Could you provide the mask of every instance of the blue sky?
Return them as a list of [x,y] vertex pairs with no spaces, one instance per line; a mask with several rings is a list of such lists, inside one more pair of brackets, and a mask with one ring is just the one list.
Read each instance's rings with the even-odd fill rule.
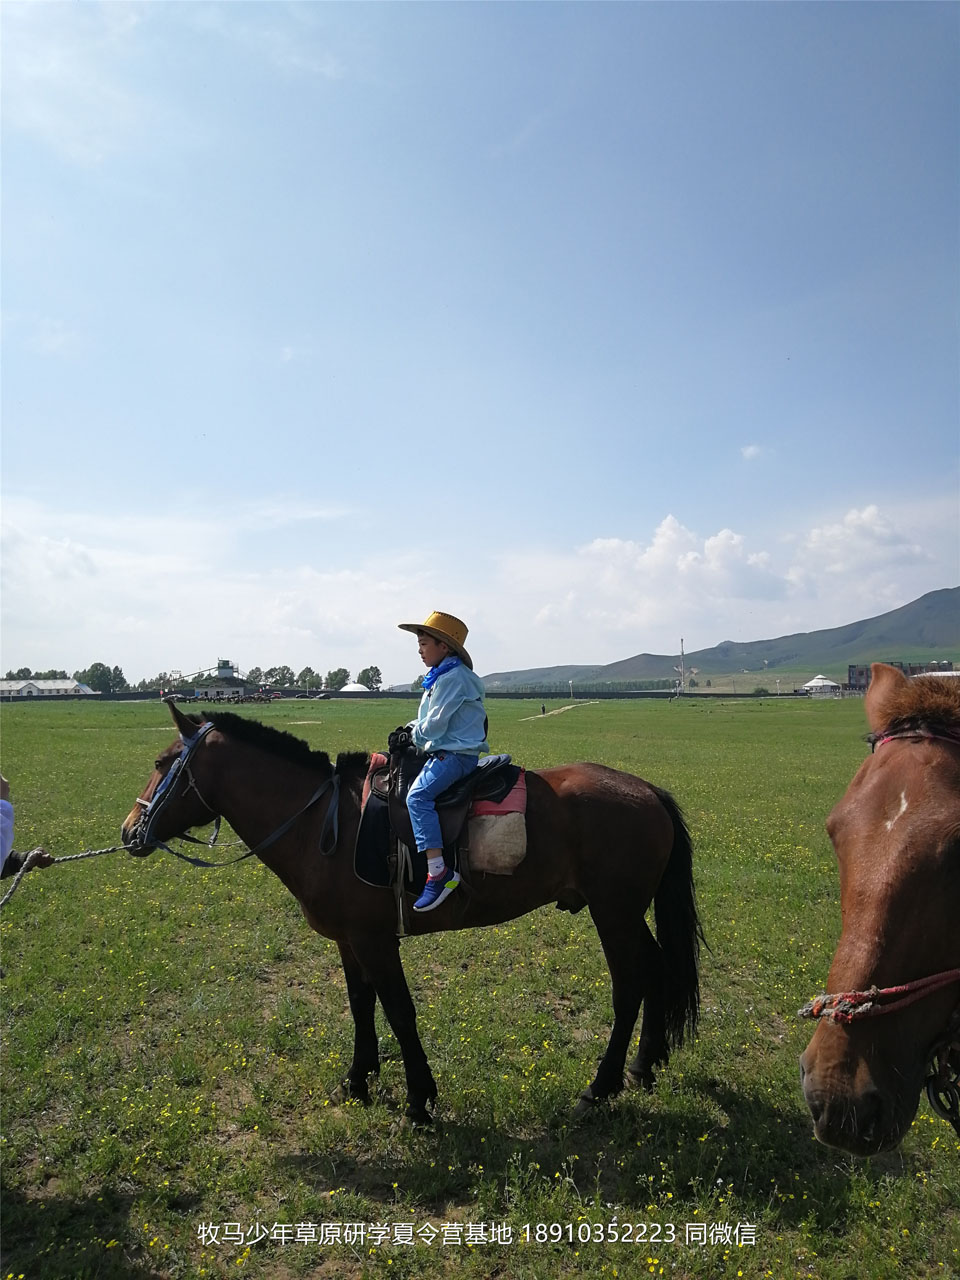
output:
[[3,669],[121,665],[128,679],[213,665],[380,668],[389,684],[419,673],[414,641],[395,626],[443,609],[465,619],[478,671],[617,660],[635,653],[678,651],[846,624],[958,582],[959,7],[945,4],[533,3],[6,3],[2,7]]

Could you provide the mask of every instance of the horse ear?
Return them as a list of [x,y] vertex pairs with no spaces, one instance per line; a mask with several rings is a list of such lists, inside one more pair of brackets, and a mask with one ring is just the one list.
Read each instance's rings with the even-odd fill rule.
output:
[[177,707],[175,699],[171,697],[164,700],[165,701],[178,732],[184,737],[194,737],[201,721],[196,718],[188,716]]
[[898,669],[887,664],[873,663],[871,667],[871,678],[865,699],[865,708],[868,722],[872,731],[878,733],[887,727],[894,717],[894,707],[909,682],[906,676]]

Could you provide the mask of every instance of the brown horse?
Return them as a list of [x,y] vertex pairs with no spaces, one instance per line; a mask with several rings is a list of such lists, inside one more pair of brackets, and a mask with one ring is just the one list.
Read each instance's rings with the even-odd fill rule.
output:
[[893,667],[875,663],[865,702],[873,750],[828,818],[827,829],[838,856],[843,930],[828,977],[831,993],[811,1002],[801,1013],[821,1020],[801,1060],[802,1087],[819,1138],[826,1143],[863,1156],[898,1145],[914,1117],[925,1078],[933,1107],[960,1129],[957,1076],[960,1065],[960,743],[960,681],[931,676],[909,679]]
[[[353,856],[368,756],[341,754],[336,763],[289,734],[227,712],[189,718],[170,703],[169,710],[182,737],[158,757],[152,777],[121,829],[124,842],[138,856],[220,814],[296,897],[311,928],[338,943],[355,1027],[354,1056],[343,1086],[349,1097],[368,1101],[368,1076],[380,1070],[374,1015],[378,997],[403,1054],[409,1118],[427,1122],[438,1091],[417,1031],[415,1010],[400,961],[394,890],[368,886],[354,875]],[[642,1002],[643,1017],[639,1048],[627,1071],[628,1081],[650,1087],[656,1069],[696,1026],[699,1012],[699,948],[702,935],[695,902],[690,836],[671,796],[632,775],[587,762],[527,773],[527,856],[512,875],[471,875],[443,905],[427,915],[412,914],[410,933],[417,934],[498,924],[551,902],[573,912],[587,905],[599,934],[612,979],[615,1020],[609,1044],[592,1084],[583,1092],[581,1106],[609,1097],[623,1088],[626,1057]],[[654,902],[656,939],[644,919]]]

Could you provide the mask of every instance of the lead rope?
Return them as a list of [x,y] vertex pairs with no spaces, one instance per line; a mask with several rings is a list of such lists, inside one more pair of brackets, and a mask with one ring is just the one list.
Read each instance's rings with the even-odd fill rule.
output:
[[[35,848],[28,853],[23,865],[17,873],[10,888],[0,901],[0,910],[5,906],[17,888],[25,874],[36,866],[39,860],[39,855],[45,851],[40,848]],[[124,850],[127,846],[121,845],[95,850],[85,851],[78,854],[52,858],[54,863],[62,863],[94,857]]]

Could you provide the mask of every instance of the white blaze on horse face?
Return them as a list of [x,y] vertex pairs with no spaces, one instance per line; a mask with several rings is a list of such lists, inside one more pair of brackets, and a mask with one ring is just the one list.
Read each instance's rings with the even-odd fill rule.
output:
[[887,830],[890,831],[896,823],[903,815],[907,811],[908,807],[906,792],[901,793],[899,810],[892,818],[887,820],[885,824]]

